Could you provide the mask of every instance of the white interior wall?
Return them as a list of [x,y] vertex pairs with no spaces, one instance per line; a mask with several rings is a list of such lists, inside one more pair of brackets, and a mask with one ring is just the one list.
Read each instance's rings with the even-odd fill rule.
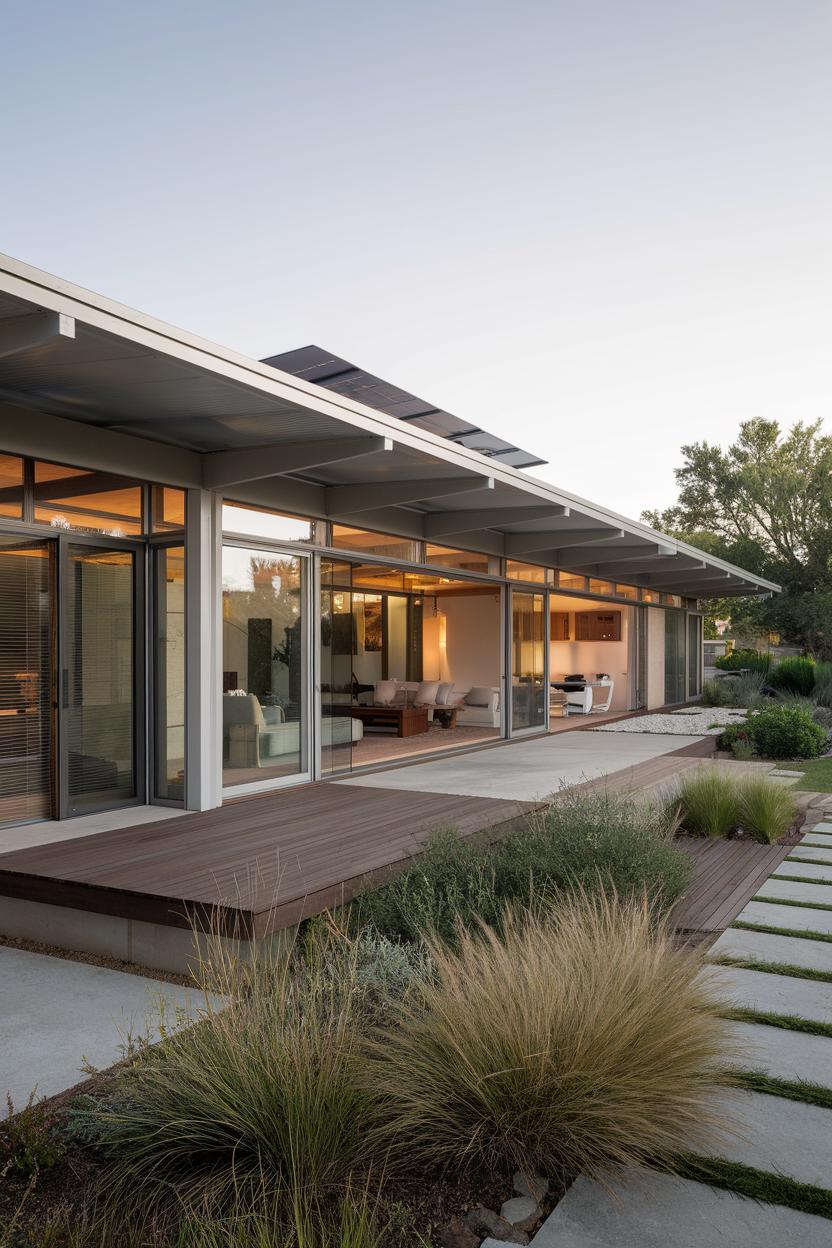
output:
[[424,653],[425,671],[435,669],[438,656],[440,678],[454,683],[457,687],[466,689],[474,686],[499,687],[501,678],[500,644],[501,630],[500,591],[495,589],[494,593],[472,593],[455,596],[438,596],[437,607],[439,615],[445,617],[445,638],[444,653],[437,656],[431,652],[439,639],[439,629],[435,641],[432,630],[426,630]]
[[615,609],[621,611],[621,641],[550,641],[550,679],[558,679],[568,674],[581,673],[593,680],[597,672],[607,672],[615,683],[610,710],[625,711],[630,708],[629,679],[630,635],[632,608],[625,604],[614,604],[553,594],[550,599],[550,611],[569,613],[569,635],[572,640],[575,636],[575,612]]
[[647,611],[647,704],[648,710],[665,705],[665,611],[659,608],[649,607]]

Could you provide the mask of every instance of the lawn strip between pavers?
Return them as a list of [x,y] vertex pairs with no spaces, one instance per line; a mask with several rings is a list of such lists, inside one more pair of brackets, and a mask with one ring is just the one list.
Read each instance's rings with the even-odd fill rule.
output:
[[797,1015],[773,1013],[748,1007],[731,1006],[720,1010],[720,1015],[725,1018],[743,1022],[758,1023],[793,1031],[832,1038],[832,1024],[807,1019]]
[[[832,887],[832,878],[827,879],[825,878],[798,876],[778,873],[768,876],[769,880],[799,883],[802,884],[815,884],[821,886]],[[754,898],[759,900],[760,898]]]
[[[828,904],[794,899],[783,898],[764,896],[757,894],[751,900],[754,902],[767,904],[791,906],[800,908],[824,911],[832,911],[832,904]],[[806,883],[806,881],[798,881],[802,883]]]
[[710,964],[720,966],[728,966],[774,974],[792,978],[798,978],[828,983],[832,983],[832,972],[803,967],[793,964],[766,961],[749,958],[745,958],[727,954],[722,954],[708,960]]
[[[801,863],[808,865],[829,866],[832,870],[832,862],[828,862],[824,859],[805,857],[790,853],[783,861],[787,864],[794,862]],[[769,878],[777,878],[773,876]]]
[[673,1169],[664,1171],[691,1180],[696,1181],[765,1203],[779,1205],[832,1220],[832,1191],[723,1159],[689,1157],[678,1160]]
[[754,931],[771,934],[815,940],[826,943],[832,943],[832,933],[824,933],[811,930],[784,928],[773,925],[761,924],[740,920],[736,920],[728,926],[740,930]]
[[778,1096],[787,1099],[832,1109],[832,1088],[809,1081],[797,1080],[787,1080],[772,1076],[764,1071],[732,1071],[732,1077],[737,1080],[738,1085],[748,1090]]

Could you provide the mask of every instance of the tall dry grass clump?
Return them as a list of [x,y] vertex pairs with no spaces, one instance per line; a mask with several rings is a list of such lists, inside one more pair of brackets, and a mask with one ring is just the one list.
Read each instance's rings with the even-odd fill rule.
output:
[[537,1166],[545,1174],[564,1172],[595,1175],[611,1167],[636,1164],[650,1158],[668,1160],[698,1147],[710,1152],[725,1122],[716,1097],[730,1047],[728,1025],[718,1017],[718,989],[698,974],[702,962],[696,953],[675,948],[666,927],[639,902],[582,894],[563,898],[554,913],[505,915],[502,932],[460,930],[456,949],[433,943],[436,978],[419,986],[371,1036],[364,1078],[378,1100],[374,1142],[408,1165],[459,1167],[484,1165],[493,1171]]
[[303,957],[295,948],[240,962],[215,941],[210,962],[202,969],[212,991],[221,993],[225,1002],[217,1009],[206,994],[206,1013],[195,1026],[171,1035],[123,1074],[112,1099],[92,1116],[98,1144],[112,1159],[104,1197],[108,1215],[138,1225],[168,1208],[174,1214],[208,1200],[212,1208],[245,1206],[248,1194],[269,1186],[281,1204],[307,1207],[342,1189],[362,1152],[369,1100],[355,1076],[362,1031],[358,1017],[357,946],[341,941],[327,949],[324,935]]

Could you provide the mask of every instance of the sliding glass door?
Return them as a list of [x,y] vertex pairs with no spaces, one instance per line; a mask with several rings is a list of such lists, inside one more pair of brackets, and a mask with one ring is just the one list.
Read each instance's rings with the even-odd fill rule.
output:
[[143,769],[143,702],[137,664],[143,649],[140,563],[143,555],[138,549],[115,548],[63,539],[61,552],[60,582],[61,683],[59,704],[60,778],[60,813],[66,816],[133,803],[144,798]]
[[686,616],[682,610],[665,610],[665,704],[670,705],[683,702],[686,697]]
[[351,716],[354,673],[353,662],[355,627],[353,611],[352,565],[344,561],[322,558],[320,564],[320,749],[322,776],[350,770],[352,763],[354,723]]
[[547,663],[546,594],[511,589],[511,715],[510,726],[512,735],[533,730],[542,731],[546,728],[547,706]]
[[310,605],[309,557],[272,550],[227,544],[222,549],[222,605],[223,685],[222,692],[223,782],[226,789],[298,780],[310,773],[309,711],[310,691],[308,624]]
[[0,825],[49,818],[55,809],[54,763],[56,734],[53,709],[55,664],[55,542],[0,536]]

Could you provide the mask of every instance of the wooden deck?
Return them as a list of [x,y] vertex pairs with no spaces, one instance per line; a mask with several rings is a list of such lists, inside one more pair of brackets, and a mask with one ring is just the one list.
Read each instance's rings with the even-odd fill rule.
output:
[[676,930],[704,935],[721,933],[753,897],[778,864],[785,858],[796,843],[767,845],[747,841],[682,837],[676,843],[694,859],[693,877],[687,894],[678,901],[671,916]]
[[0,894],[175,927],[201,926],[247,937],[259,937],[353,897],[367,874],[417,854],[431,830],[452,824],[463,836],[502,826],[533,809],[533,804],[484,798],[319,784],[236,800],[221,808],[16,851],[0,855]]

